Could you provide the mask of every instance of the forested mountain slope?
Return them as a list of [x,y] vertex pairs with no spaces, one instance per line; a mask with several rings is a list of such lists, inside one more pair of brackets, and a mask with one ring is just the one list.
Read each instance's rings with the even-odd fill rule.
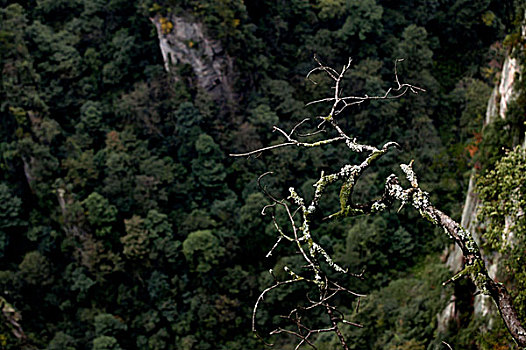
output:
[[[314,86],[305,79],[315,53],[326,63],[339,66],[354,58],[346,89],[352,94],[380,94],[393,84],[394,60],[406,58],[398,67],[401,79],[426,89],[426,93],[383,103],[366,103],[349,110],[343,127],[358,139],[379,146],[390,140],[400,143],[404,152],[390,154],[371,172],[357,194],[365,199],[380,193],[382,182],[397,164],[414,159],[421,186],[431,193],[433,202],[458,220],[472,167],[488,168],[512,146],[513,135],[523,135],[526,103],[522,92],[503,132],[480,132],[487,102],[507,50],[525,44],[515,32],[525,12],[521,1],[483,1],[295,0],[284,1],[186,0],[156,2],[149,0],[54,0],[20,1],[0,0],[0,207],[0,349],[262,349],[265,345],[251,334],[250,321],[255,300],[271,279],[268,269],[276,270],[297,258],[285,249],[265,258],[276,239],[271,221],[259,213],[267,201],[255,181],[266,170],[276,171],[268,189],[285,198],[288,187],[302,182],[301,192],[308,196],[321,170],[335,170],[346,151],[334,146],[303,152],[290,148],[242,161],[226,156],[275,143],[280,137],[270,129],[273,124],[288,128],[306,117],[322,114],[320,107],[305,107],[305,103],[328,94],[328,80]],[[483,340],[470,322],[472,290],[462,280],[453,287],[440,287],[451,275],[439,257],[447,243],[409,209],[376,216],[322,224],[315,233],[334,258],[353,272],[366,271],[363,281],[348,279],[346,286],[370,295],[354,318],[366,327],[345,330],[355,349],[413,349],[440,348],[442,339],[459,349],[507,347],[511,340],[497,330]],[[261,329],[271,329],[280,311],[294,304],[304,292],[290,288],[269,295],[258,319]],[[177,42],[183,55],[165,63],[159,44],[186,25],[194,31]],[[454,290],[459,300],[459,316],[448,328],[438,331],[437,319]],[[294,349],[293,338],[272,337],[278,349]],[[335,339],[327,335],[315,341],[319,349],[334,349]]]

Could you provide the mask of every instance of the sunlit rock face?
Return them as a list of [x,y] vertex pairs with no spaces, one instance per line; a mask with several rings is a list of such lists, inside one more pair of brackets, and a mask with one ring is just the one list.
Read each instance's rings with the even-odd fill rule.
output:
[[517,59],[508,56],[504,63],[500,84],[498,90],[500,95],[499,116],[504,119],[508,108],[509,103],[515,98],[517,94],[513,87],[514,84],[520,71],[520,67]]
[[191,66],[196,77],[198,86],[209,93],[215,98],[225,98],[229,100],[233,100],[231,80],[232,72],[232,60],[225,52],[219,41],[208,38],[201,23],[191,21],[185,18],[175,16],[165,17],[157,15],[151,19],[157,30],[159,40],[159,44],[164,62],[165,70],[169,73],[177,64],[187,64]]
[[486,125],[490,123],[499,115],[504,120],[510,102],[515,98],[517,94],[513,87],[516,80],[520,73],[520,66],[517,59],[507,56],[504,62],[500,78],[500,82],[494,89],[489,100],[484,123]]
[[[515,82],[520,76],[520,62],[515,58],[507,56],[503,64],[499,82],[494,88],[488,102],[484,124],[485,125],[492,123],[498,117],[505,119],[509,104],[516,98],[518,94],[514,87]],[[477,221],[477,214],[480,204],[479,199],[475,191],[475,171],[471,176],[462,215],[461,224],[466,229],[471,232],[475,240],[480,244],[479,232],[485,223]],[[451,246],[446,248],[444,256],[448,267],[454,272],[460,271],[463,267],[463,257],[460,249],[456,246]],[[492,300],[488,296],[479,294],[474,299],[474,311],[476,315],[488,315],[494,307]],[[455,299],[453,295],[450,303],[442,313],[437,316],[439,325],[438,326],[439,330],[445,330],[447,327],[447,323],[456,317]],[[498,272],[497,268],[498,264],[499,254],[494,254],[489,257],[486,253],[485,258],[489,276],[494,279]],[[526,25],[522,25],[522,35],[526,37]],[[507,239],[512,239],[512,232],[505,232]]]

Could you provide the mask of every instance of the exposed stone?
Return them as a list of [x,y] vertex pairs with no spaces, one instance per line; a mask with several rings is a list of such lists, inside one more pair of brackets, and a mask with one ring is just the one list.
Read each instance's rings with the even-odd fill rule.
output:
[[520,69],[517,59],[509,57],[506,57],[501,75],[501,78],[498,90],[500,96],[499,107],[499,115],[503,120],[505,117],[509,103],[516,97],[516,93],[513,88],[514,83],[519,73]]
[[[517,59],[507,56],[503,65],[499,84],[495,86],[488,102],[484,124],[487,125],[493,122],[498,116],[504,120],[510,102],[517,97],[517,93],[514,89],[514,84],[517,78],[520,77],[520,65]],[[467,193],[462,215],[461,226],[471,232],[477,243],[481,240],[477,233],[485,223],[477,221],[477,214],[480,204],[479,198],[475,192],[475,170],[473,170],[470,179]],[[464,262],[462,253],[459,247],[455,245],[446,248],[445,253],[447,257],[446,263],[451,270],[455,272],[462,270]],[[484,316],[495,311],[495,308],[492,299],[487,295],[480,294],[474,297],[474,313],[478,316]],[[447,329],[447,323],[455,318],[455,307],[450,304],[456,303],[453,298],[442,313],[438,315],[438,329]],[[497,268],[499,256],[498,253],[490,256],[484,256],[489,276],[494,280],[498,270]],[[522,35],[526,37],[526,22],[521,28]],[[511,232],[506,232],[507,239],[510,239]]]
[[[520,65],[517,59],[507,56],[503,65],[500,82],[495,88],[489,101],[486,116],[485,125],[489,124],[498,116],[505,120],[507,110],[510,103],[517,97],[517,93],[514,89],[514,84],[517,78],[520,77]],[[475,239],[480,240],[476,233],[478,228],[482,227],[483,223],[477,222],[477,214],[480,204],[474,189],[474,184],[475,172],[473,172],[470,178],[470,183],[462,218],[462,225],[474,233]],[[474,314],[484,316],[495,310],[491,298],[485,295],[476,295],[474,301]],[[499,253],[485,258],[489,276],[494,279],[498,272],[498,262],[500,257]],[[511,240],[512,233],[506,229],[503,233],[504,239]],[[511,218],[506,217],[507,227]]]
[[498,104],[499,96],[499,90],[498,86],[495,86],[488,101],[485,119],[484,121],[484,125],[487,125],[492,122],[494,118],[498,115],[498,110],[499,102]]
[[449,322],[456,317],[456,299],[455,295],[452,295],[447,305],[441,313],[437,315],[437,329],[438,333],[444,333],[447,331],[447,327]]
[[504,62],[501,74],[500,82],[493,90],[488,103],[484,125],[487,125],[493,121],[495,117],[499,116],[503,119],[505,119],[506,113],[510,102],[516,97],[516,93],[513,88],[515,82],[520,73],[520,66],[517,59],[507,56]]
[[[172,67],[181,64],[189,64],[192,68],[196,77],[199,87],[211,94],[216,99],[225,98],[228,100],[233,100],[231,80],[233,61],[225,52],[219,41],[208,38],[201,23],[191,21],[184,18],[175,16],[164,17],[157,15],[150,19],[157,29],[160,47],[166,72],[170,72]],[[169,22],[170,26],[166,25]]]

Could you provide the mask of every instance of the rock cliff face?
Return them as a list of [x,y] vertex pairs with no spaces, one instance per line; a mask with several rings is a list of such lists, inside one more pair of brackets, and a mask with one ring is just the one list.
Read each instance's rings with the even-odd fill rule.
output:
[[515,98],[516,94],[513,87],[516,77],[519,72],[519,64],[517,59],[507,56],[504,62],[499,83],[494,89],[488,103],[484,125],[486,125],[490,123],[498,116],[503,119],[505,118],[509,103]]
[[[520,66],[518,60],[507,56],[504,63],[501,74],[500,82],[494,89],[488,104],[485,121],[485,125],[491,123],[497,118],[505,119],[507,110],[510,103],[517,97],[517,93],[514,89],[514,84],[520,73]],[[479,206],[479,201],[477,195],[474,191],[475,179],[475,173],[472,173],[462,216],[462,225],[470,231],[478,241],[479,238],[477,233],[484,223],[478,222],[476,217]],[[474,300],[474,309],[476,314],[485,315],[489,313],[493,304],[489,296],[481,295],[477,295]],[[496,278],[499,255],[486,256],[488,269],[491,278]],[[460,266],[451,266],[456,267],[460,270]]]
[[[497,118],[505,119],[507,110],[510,103],[517,97],[517,93],[514,89],[514,84],[516,80],[520,75],[520,65],[517,59],[507,56],[503,65],[499,83],[494,88],[488,103],[484,122],[484,126],[490,124]],[[485,224],[477,220],[477,214],[480,204],[479,199],[475,191],[475,171],[473,170],[470,179],[461,220],[461,225],[472,233],[477,243],[480,243],[480,238],[478,234],[480,228]],[[455,273],[459,271],[463,268],[463,258],[460,249],[456,246],[446,247],[447,265]],[[450,302],[441,314],[437,316],[438,320],[438,331],[447,329],[447,323],[456,317],[455,296],[453,296]],[[481,295],[477,295],[474,299],[474,309],[475,315],[485,316],[492,311],[493,303],[489,296]],[[490,277],[494,278],[497,273],[497,268],[499,256],[496,254],[492,256],[485,256],[486,263]],[[522,26],[522,35],[526,37],[526,26]]]
[[233,62],[223,49],[220,42],[206,37],[202,23],[193,22],[182,17],[173,16],[167,17],[157,15],[150,19],[157,29],[160,47],[164,62],[165,70],[169,73],[176,64],[187,64],[191,66],[196,77],[198,86],[206,91],[215,99],[225,98],[230,101],[233,100],[232,83]]

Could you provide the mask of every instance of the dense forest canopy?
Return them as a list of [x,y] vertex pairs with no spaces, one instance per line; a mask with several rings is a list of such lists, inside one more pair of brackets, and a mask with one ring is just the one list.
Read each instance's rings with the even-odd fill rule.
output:
[[[513,148],[523,141],[526,103],[524,79],[507,118],[481,130],[487,102],[507,54],[525,45],[519,27],[525,13],[522,1],[466,0],[423,1],[357,0],[167,0],[50,0],[22,1],[0,0],[0,287],[0,349],[262,349],[265,345],[251,334],[250,320],[255,299],[270,281],[269,268],[282,278],[284,265],[298,261],[292,250],[282,249],[265,259],[276,238],[271,221],[259,214],[268,201],[257,187],[257,176],[270,169],[277,174],[267,181],[269,189],[285,198],[291,184],[308,197],[321,169],[336,170],[340,159],[352,160],[344,148],[330,146],[305,152],[290,148],[243,161],[226,156],[278,142],[280,136],[271,132],[274,124],[289,128],[306,117],[322,114],[322,106],[305,106],[306,102],[325,96],[331,82],[320,77],[316,87],[304,78],[313,66],[313,53],[334,67],[354,59],[345,88],[352,94],[381,94],[392,82],[395,59],[404,58],[397,71],[404,81],[426,88],[426,93],[382,103],[367,102],[348,110],[342,125],[348,133],[375,146],[397,140],[404,152],[385,155],[376,167],[368,172],[354,196],[367,199],[381,192],[382,182],[396,165],[414,159],[421,186],[432,194],[432,202],[459,220],[471,169],[479,169],[483,212],[491,217],[486,238],[487,255],[500,250],[505,267],[502,280],[511,286],[518,301],[524,305],[525,265],[521,245],[504,245],[498,234],[509,212],[522,213],[524,201],[524,150]],[[346,287],[369,295],[358,310],[342,302],[344,311],[365,326],[343,330],[355,349],[436,349],[444,339],[455,349],[494,349],[514,346],[499,321],[473,317],[473,286],[463,279],[443,289],[440,284],[451,275],[440,256],[448,242],[408,209],[360,219],[345,219],[318,226],[318,239],[338,263],[356,272],[365,269],[364,280],[348,279]],[[208,89],[191,60],[173,62],[166,70],[156,25],[162,38],[175,32],[177,23],[198,23],[204,42],[184,41],[185,52],[200,52],[206,40],[229,66],[221,89]],[[258,321],[260,329],[273,329],[281,310],[295,304],[305,293],[292,287],[268,295]],[[453,293],[457,299],[454,321],[443,325],[436,321]],[[338,340],[328,335],[316,339],[318,349],[334,349]],[[276,349],[294,349],[294,339],[276,337]],[[522,219],[514,225],[519,243],[524,242],[524,223]],[[508,193],[518,193],[519,202],[506,201]]]

